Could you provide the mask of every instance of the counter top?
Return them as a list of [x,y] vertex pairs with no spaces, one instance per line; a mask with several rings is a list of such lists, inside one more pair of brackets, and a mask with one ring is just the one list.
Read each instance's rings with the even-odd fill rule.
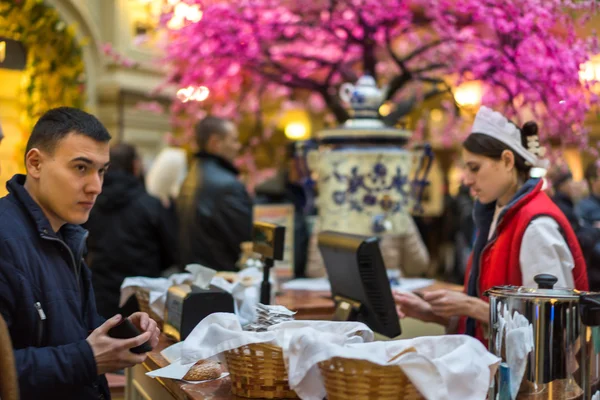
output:
[[[158,378],[154,379],[147,377],[145,373],[168,365],[167,361],[161,356],[160,351],[174,343],[174,342],[162,334],[157,348],[148,353],[148,357],[144,363],[133,368],[127,372],[128,378],[127,399],[136,399],[140,398],[153,399],[202,400],[242,400],[243,398],[231,394],[231,382],[229,377],[198,384],[192,384],[170,379]],[[314,319],[329,320],[334,312],[334,303],[328,292],[289,291],[277,297],[277,303],[297,312],[296,319]],[[441,282],[437,282],[421,291],[427,291],[441,289],[462,290],[462,286]],[[140,392],[144,392],[146,397],[136,397]],[[134,389],[137,393],[133,394]]]

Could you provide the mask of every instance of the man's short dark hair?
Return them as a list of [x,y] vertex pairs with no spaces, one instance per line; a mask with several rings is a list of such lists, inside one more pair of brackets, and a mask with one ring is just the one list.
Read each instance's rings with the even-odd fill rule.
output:
[[29,138],[26,148],[26,154],[33,148],[37,148],[50,153],[54,151],[58,143],[71,133],[81,134],[99,142],[106,142],[110,141],[111,137],[107,130],[96,117],[79,109],[70,107],[59,107],[50,110],[43,114],[36,123]]
[[137,157],[137,152],[134,146],[127,143],[121,142],[111,147],[110,152],[110,164],[109,173],[111,172],[120,171],[132,175],[134,174],[134,164]]
[[195,130],[196,143],[201,151],[206,151],[206,146],[210,138],[214,135],[218,135],[222,137],[228,133],[228,126],[231,122],[228,120],[222,118],[211,116],[207,116],[196,125]]
[[594,181],[598,178],[598,166],[595,162],[591,162],[587,167],[585,171],[584,176],[588,184],[588,186],[591,193],[592,191],[592,185]]

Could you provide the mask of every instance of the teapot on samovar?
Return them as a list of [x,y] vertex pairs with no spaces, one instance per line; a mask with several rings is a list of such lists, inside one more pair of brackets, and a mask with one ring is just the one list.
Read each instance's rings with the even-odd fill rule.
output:
[[[340,86],[340,97],[349,107],[351,118],[339,127],[318,132],[315,139],[298,143],[300,166],[308,187],[317,186],[319,192],[317,203],[320,230],[330,230],[362,235],[383,234],[405,234],[411,214],[422,214],[422,198],[429,184],[427,179],[433,160],[433,153],[430,145],[424,145],[417,149],[409,150],[407,146],[411,135],[410,131],[386,126],[379,117],[378,111],[383,101],[383,92],[377,85],[373,77],[367,75],[360,78],[356,84],[345,83]],[[313,175],[317,176],[316,183],[310,179]]]

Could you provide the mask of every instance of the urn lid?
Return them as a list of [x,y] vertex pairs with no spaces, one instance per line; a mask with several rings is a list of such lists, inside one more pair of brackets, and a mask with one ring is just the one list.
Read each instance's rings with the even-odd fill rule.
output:
[[378,87],[374,78],[369,75],[363,75],[355,84],[347,83],[342,84],[340,88],[340,97],[344,103],[348,106],[350,117],[344,124],[337,128],[320,131],[317,135],[318,139],[327,141],[346,140],[344,139],[356,140],[375,141],[379,140],[391,142],[405,142],[410,138],[411,134],[409,131],[386,126],[379,117],[379,108],[383,102],[384,96],[383,91]]
[[561,299],[578,299],[581,294],[586,293],[575,289],[563,288],[555,288],[554,286],[558,280],[556,277],[550,274],[539,274],[534,277],[534,280],[538,286],[537,288],[533,288],[509,285],[492,287],[485,292],[485,295],[509,297],[526,298]]

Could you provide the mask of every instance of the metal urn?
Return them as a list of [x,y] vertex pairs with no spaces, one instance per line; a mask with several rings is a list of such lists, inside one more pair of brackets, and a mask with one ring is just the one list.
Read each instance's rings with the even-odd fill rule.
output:
[[[600,293],[581,292],[573,289],[554,288],[557,278],[548,274],[540,274],[534,277],[539,288],[507,286],[493,287],[484,293],[489,297],[490,311],[489,351],[502,358],[508,365],[509,374],[498,374],[490,393],[489,399],[504,398],[515,398],[519,400],[587,400],[600,398]],[[512,386],[512,396],[504,397],[500,388]],[[510,384],[501,381],[508,379]]]

